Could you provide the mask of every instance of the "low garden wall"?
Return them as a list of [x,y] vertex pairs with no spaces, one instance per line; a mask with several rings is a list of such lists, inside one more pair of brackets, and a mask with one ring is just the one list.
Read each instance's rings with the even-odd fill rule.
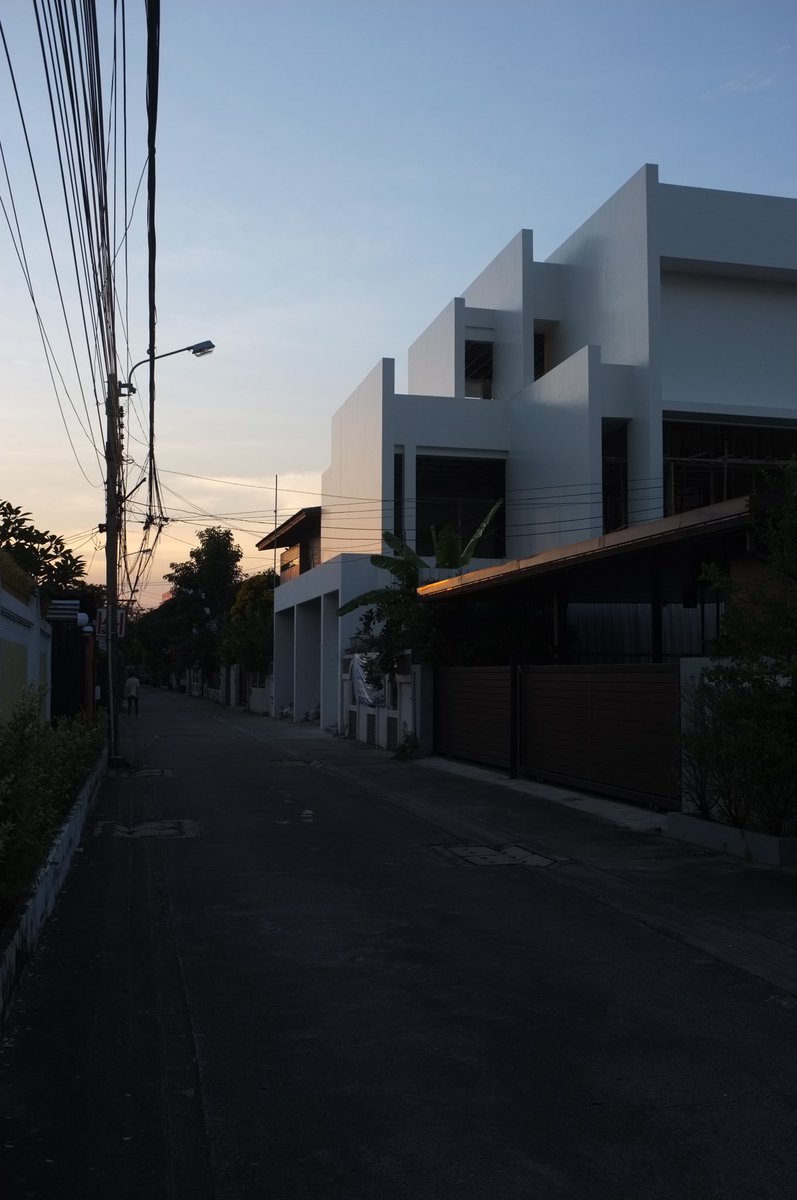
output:
[[104,780],[107,768],[107,750],[103,750],[68,815],[54,838],[46,861],[39,871],[29,892],[17,906],[0,932],[0,1028],[2,1026],[13,998],[20,975],[35,949],[42,930],[54,907],[80,842],[87,817],[91,810]]

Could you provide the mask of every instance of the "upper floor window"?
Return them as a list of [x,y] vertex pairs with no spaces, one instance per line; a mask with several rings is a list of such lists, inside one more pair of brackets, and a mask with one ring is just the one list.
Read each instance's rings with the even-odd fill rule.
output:
[[777,470],[797,456],[797,425],[729,424],[711,421],[666,419],[663,423],[664,501],[665,516],[712,504],[755,492],[762,476]]
[[493,381],[493,343],[487,341],[465,340],[465,396],[475,398],[492,399],[493,395],[492,385]]
[[[505,459],[420,455],[416,459],[416,550],[423,557],[434,553],[432,525],[439,531],[446,526],[455,532],[463,547],[468,543],[497,499],[505,500]],[[505,554],[505,512],[501,507],[476,548],[475,557],[502,558]]]

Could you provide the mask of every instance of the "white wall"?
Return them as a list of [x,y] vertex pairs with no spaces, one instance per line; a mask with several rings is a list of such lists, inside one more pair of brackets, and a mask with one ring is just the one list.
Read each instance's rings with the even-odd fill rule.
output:
[[531,266],[533,259],[533,236],[531,230],[521,230],[464,292],[466,307],[495,310],[493,395],[500,400],[508,400],[533,379],[533,323],[527,319],[533,311],[531,287]]
[[758,275],[767,269],[777,273],[797,270],[797,230],[795,226],[795,200],[787,198],[660,184],[655,189],[652,211],[656,234],[655,252],[665,258],[732,264],[737,271],[739,267],[753,268]]
[[[562,353],[569,356],[589,344],[600,346],[602,362],[632,365],[646,373],[649,360],[649,305],[650,269],[648,237],[648,193],[657,180],[657,168],[647,165],[634,176],[549,257],[548,262],[563,265],[563,314],[558,332]],[[646,385],[643,374],[639,385],[644,389]]]
[[344,552],[376,553],[381,550],[385,516],[388,510],[392,512],[392,446],[390,477],[383,480],[381,447],[383,443],[383,405],[394,395],[394,360],[383,358],[332,418],[330,468],[322,475],[321,564]]
[[729,410],[752,413],[758,409],[787,408],[797,417],[797,289],[789,285],[744,278],[663,272],[661,280],[661,333],[660,354],[663,409],[689,407],[697,411]]
[[408,350],[408,393],[413,394],[440,395],[460,395],[464,393],[464,350],[463,323],[464,299],[454,298]]
[[320,597],[297,606],[295,610],[294,679],[294,720],[300,720],[308,713],[320,708],[321,688],[321,603]]
[[[281,709],[294,702],[294,653],[295,631],[295,611],[293,607],[288,607],[281,611],[275,609],[274,620],[273,696],[273,707],[272,716],[278,716]],[[274,596],[278,596],[283,589],[280,586]]]
[[529,386],[511,406],[512,450],[508,463],[508,522],[510,533],[507,549],[509,558],[526,557],[549,547],[582,540],[601,532],[601,406],[599,392],[600,355],[597,347],[586,347]]

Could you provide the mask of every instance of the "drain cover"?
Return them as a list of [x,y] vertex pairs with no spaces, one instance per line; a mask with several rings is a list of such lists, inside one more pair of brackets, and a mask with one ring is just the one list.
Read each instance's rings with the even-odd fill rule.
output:
[[108,775],[113,778],[122,779],[126,779],[148,777],[172,777],[173,773],[171,769],[165,768],[144,768],[138,769],[127,767],[110,769]]
[[433,847],[436,851],[447,857],[476,866],[486,866],[519,865],[538,867],[550,867],[556,860],[536,853],[521,845],[511,845],[500,848],[485,846],[464,845],[466,846],[449,846]]
[[199,833],[197,822],[190,819],[172,819],[170,820],[156,820],[141,822],[135,825],[127,826],[108,821],[98,822],[94,832],[96,836],[109,836],[118,838],[137,839],[148,837],[196,837]]

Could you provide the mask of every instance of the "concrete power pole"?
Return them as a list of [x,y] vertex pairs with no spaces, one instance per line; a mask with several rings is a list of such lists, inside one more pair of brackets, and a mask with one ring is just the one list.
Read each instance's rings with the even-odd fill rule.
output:
[[119,430],[119,386],[116,374],[109,374],[106,404],[106,561],[107,655],[109,762],[118,757],[118,726],[120,695],[120,683],[118,673],[118,631],[117,627],[118,595],[119,483],[120,475]]

